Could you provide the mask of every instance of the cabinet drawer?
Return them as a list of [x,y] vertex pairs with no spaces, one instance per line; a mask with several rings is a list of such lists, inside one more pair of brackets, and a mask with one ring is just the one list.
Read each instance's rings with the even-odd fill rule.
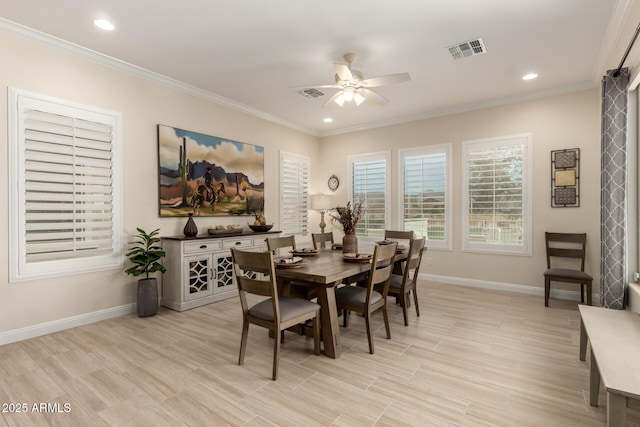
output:
[[222,242],[222,246],[224,249],[235,248],[248,248],[253,246],[253,238],[238,238],[236,239],[224,239]]
[[216,250],[221,249],[221,242],[217,240],[207,240],[203,241],[184,243],[184,252],[188,254],[190,253],[194,253],[198,252]]

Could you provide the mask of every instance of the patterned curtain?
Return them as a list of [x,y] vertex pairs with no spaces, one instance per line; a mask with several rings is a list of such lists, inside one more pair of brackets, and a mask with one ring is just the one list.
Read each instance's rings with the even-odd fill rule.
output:
[[627,91],[629,80],[628,68],[623,68],[615,78],[613,69],[607,72],[602,81],[602,123],[601,168],[601,222],[600,303],[603,307],[615,309],[624,309],[626,288],[626,234],[625,230],[626,216],[626,169],[627,117]]

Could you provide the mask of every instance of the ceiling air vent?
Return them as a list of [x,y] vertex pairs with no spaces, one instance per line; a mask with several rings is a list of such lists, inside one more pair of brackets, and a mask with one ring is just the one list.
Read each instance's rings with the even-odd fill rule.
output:
[[297,92],[301,95],[308,98],[317,98],[325,95],[325,94],[316,89],[312,88],[310,88]]
[[447,48],[452,56],[456,60],[484,53],[486,53],[486,49],[482,38],[478,38],[450,46]]

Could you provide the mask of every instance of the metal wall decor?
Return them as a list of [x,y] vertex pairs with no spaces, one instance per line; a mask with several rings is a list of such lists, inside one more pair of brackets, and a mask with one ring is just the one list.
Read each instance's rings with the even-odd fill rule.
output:
[[580,191],[579,187],[580,177],[579,169],[580,159],[580,148],[575,148],[571,149],[557,150],[551,152],[551,207],[580,207]]

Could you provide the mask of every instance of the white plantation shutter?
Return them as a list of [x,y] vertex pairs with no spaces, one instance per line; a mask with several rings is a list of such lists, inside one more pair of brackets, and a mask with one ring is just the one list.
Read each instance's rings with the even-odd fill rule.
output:
[[384,152],[353,156],[349,156],[351,174],[350,197],[352,203],[363,200],[364,213],[356,229],[356,234],[360,236],[382,237],[389,221],[390,197],[389,185],[390,179],[390,152]]
[[402,230],[413,231],[419,237],[427,237],[429,248],[442,248],[451,249],[450,175],[451,171],[451,144],[414,149],[400,150],[401,188],[399,193],[403,196],[401,200],[400,221]]
[[16,245],[11,277],[16,280],[109,268],[122,267],[119,211],[118,176],[116,170],[119,118],[118,114],[94,111],[85,107],[68,105],[61,101],[40,98],[15,92],[16,107],[15,138],[11,141],[16,181],[15,206],[11,217],[12,229],[16,231],[11,243]]
[[310,170],[310,158],[290,153],[280,152],[280,226],[283,233],[287,234],[306,235],[308,232],[308,219],[309,197],[308,190]]
[[463,217],[463,249],[473,251],[529,255],[531,250],[531,195],[529,190],[531,169],[531,135],[523,135],[467,142],[463,143],[464,174],[463,205],[465,209]]

